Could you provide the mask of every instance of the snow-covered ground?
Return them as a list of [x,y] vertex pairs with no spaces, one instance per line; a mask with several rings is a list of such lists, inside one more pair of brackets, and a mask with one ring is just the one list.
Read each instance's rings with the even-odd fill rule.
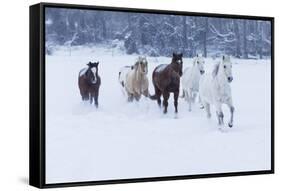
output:
[[[138,103],[127,103],[118,83],[118,72],[121,66],[134,64],[137,55],[123,55],[117,51],[102,48],[72,49],[71,54],[62,50],[51,56],[46,56],[46,182],[51,183],[136,178],[183,175],[229,172],[265,170],[270,169],[270,135],[271,109],[270,60],[233,60],[233,72],[234,80],[231,84],[235,108],[234,127],[226,132],[219,132],[214,112],[211,119],[207,119],[204,111],[199,109],[198,105],[193,106],[193,111],[189,113],[187,104],[181,97],[179,101],[179,113],[175,117],[172,95],[169,100],[168,114],[164,116],[155,101],[142,98]],[[88,104],[82,103],[78,88],[78,72],[90,61],[100,61],[99,74],[101,78],[101,84],[99,102],[100,106],[98,109]],[[151,82],[151,73],[157,64],[170,63],[171,58],[160,57],[156,58],[148,57],[150,94],[155,94]],[[209,72],[214,59],[206,59],[206,67]],[[184,68],[191,64],[191,59],[184,58]],[[229,115],[228,109],[224,107],[226,123]]]

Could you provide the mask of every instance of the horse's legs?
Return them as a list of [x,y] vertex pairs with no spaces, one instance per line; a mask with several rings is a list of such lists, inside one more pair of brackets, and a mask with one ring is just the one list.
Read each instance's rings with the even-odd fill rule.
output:
[[88,101],[89,99],[89,92],[80,90],[81,98],[82,96],[82,101]]
[[140,94],[136,94],[132,97],[134,97],[136,101],[139,101],[141,97],[141,95]]
[[160,108],[161,106],[161,94],[162,94],[160,89],[158,89],[155,85],[155,93],[158,105],[159,105]]
[[204,104],[203,106],[202,101],[200,95],[198,93],[198,100],[200,107],[200,109],[203,109],[204,108]]
[[144,91],[143,94],[145,97],[149,97],[149,93],[148,89]]
[[191,111],[192,97],[192,91],[189,89],[186,93],[186,98],[189,106],[188,110]]
[[223,123],[223,119],[224,115],[221,108],[221,104],[219,103],[217,104],[216,105],[216,112],[218,119],[218,123],[219,125],[223,125],[224,121]]
[[228,103],[227,102],[228,108],[229,106],[231,117],[230,115],[230,120],[228,124],[228,125],[230,128],[233,127],[233,121],[234,109],[235,111],[233,104],[232,106],[232,102]]
[[84,95],[80,96],[82,97],[82,101],[86,101],[86,96]]
[[164,113],[167,113],[168,101],[170,94],[169,92],[164,91],[163,94],[163,98],[164,98],[163,102],[164,108]]
[[91,92],[89,96],[90,98],[90,104],[94,103],[93,102],[93,94]]
[[185,101],[188,101],[188,97],[187,92],[186,90],[183,90],[183,97]]
[[132,102],[134,97],[133,98],[133,94],[128,93],[128,102]]
[[175,91],[177,92],[174,92],[174,101],[175,113],[179,112],[178,111],[178,101],[179,91]]
[[98,101],[99,91],[98,90],[94,92],[94,98],[95,106],[98,107]]
[[190,88],[189,92],[190,91],[191,102],[194,103],[195,99],[195,94]]
[[205,103],[204,106],[207,114],[207,118],[211,118],[210,105],[209,103]]

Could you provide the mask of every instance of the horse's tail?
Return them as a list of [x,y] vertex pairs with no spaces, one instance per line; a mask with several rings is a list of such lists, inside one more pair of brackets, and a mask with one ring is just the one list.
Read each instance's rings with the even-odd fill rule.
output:
[[119,71],[118,76],[119,83],[121,80],[120,81],[121,76],[121,71]]

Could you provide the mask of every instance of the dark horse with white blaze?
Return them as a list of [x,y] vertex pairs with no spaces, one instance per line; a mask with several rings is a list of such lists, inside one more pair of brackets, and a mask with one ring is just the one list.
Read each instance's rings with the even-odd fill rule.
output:
[[152,98],[150,99],[157,100],[159,106],[161,106],[161,96],[162,94],[164,99],[163,101],[164,109],[164,113],[167,113],[168,101],[170,94],[170,93],[174,93],[174,104],[176,114],[178,111],[178,101],[180,82],[180,78],[182,75],[182,67],[183,63],[182,58],[182,53],[178,54],[174,53],[173,54],[172,60],[170,64],[162,64],[157,66],[154,70],[152,76],[152,80],[154,87],[155,91],[155,95],[149,97]]
[[94,98],[95,106],[98,107],[98,103],[99,89],[101,82],[101,80],[98,74],[98,66],[99,62],[93,62],[95,63],[89,62],[87,65],[88,67],[81,70],[79,73],[78,83],[80,91],[81,96],[83,101],[88,101],[89,99],[91,104],[92,104]]

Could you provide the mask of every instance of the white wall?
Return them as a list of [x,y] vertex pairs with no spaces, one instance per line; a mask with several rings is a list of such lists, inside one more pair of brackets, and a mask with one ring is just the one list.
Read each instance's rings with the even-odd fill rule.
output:
[[[0,21],[0,85],[1,89],[0,102],[0,190],[37,190],[28,185],[28,120],[28,74],[29,76],[28,53],[29,32],[28,9],[29,5],[40,2],[36,0],[21,1],[12,0],[1,2]],[[217,13],[271,16],[276,17],[275,43],[276,51],[275,66],[276,70],[276,84],[280,82],[281,67],[279,65],[279,56],[280,43],[279,34],[281,34],[281,13],[277,0],[255,1],[236,0],[232,1],[218,0],[205,1],[201,0],[190,1],[184,0],[99,0],[93,1],[89,0],[53,0],[53,2],[96,5],[113,6],[144,8],[161,9]],[[90,187],[83,187],[69,188],[66,190],[89,190],[110,191],[117,190],[128,191],[135,190],[139,191],[146,190],[218,190],[226,190],[230,191],[235,190],[265,190],[271,188],[276,188],[279,184],[281,176],[279,167],[280,155],[278,151],[280,144],[280,135],[278,127],[281,123],[280,119],[276,118],[276,175],[265,175],[223,178],[202,179],[161,182],[125,184]],[[280,115],[281,109],[280,104],[281,90],[279,84],[276,87],[276,116]]]

